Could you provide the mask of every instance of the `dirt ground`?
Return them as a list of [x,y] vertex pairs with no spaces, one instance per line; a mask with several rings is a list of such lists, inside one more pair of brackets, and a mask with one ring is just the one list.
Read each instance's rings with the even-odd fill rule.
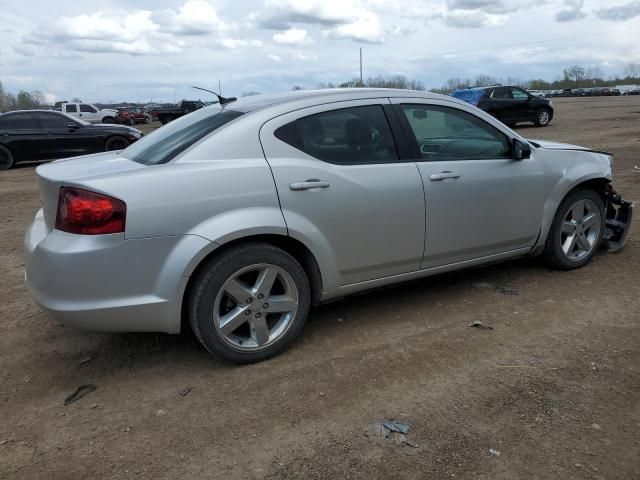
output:
[[[39,204],[33,164],[0,174],[0,479],[177,478],[354,479],[640,479],[640,240],[637,222],[625,249],[617,254],[599,253],[588,267],[572,272],[550,271],[536,259],[527,259],[445,275],[359,296],[314,309],[301,339],[284,355],[258,365],[236,367],[210,357],[189,334],[86,334],[55,324],[30,301],[23,283],[22,238]],[[628,200],[640,201],[640,132],[640,97],[555,99],[556,117],[547,129],[518,128],[523,136],[571,142],[615,153],[615,184]],[[407,438],[414,446],[375,436],[369,424],[389,418],[411,425]],[[94,384],[98,389],[65,408],[64,399],[82,384]],[[467,327],[475,319],[493,327],[493,331]],[[502,294],[495,286],[515,289]]]

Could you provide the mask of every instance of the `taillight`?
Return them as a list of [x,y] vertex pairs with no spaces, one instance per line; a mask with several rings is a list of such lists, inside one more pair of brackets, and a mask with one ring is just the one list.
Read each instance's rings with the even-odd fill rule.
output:
[[91,235],[122,233],[125,228],[126,204],[121,200],[99,193],[72,187],[60,187],[55,228],[68,233]]

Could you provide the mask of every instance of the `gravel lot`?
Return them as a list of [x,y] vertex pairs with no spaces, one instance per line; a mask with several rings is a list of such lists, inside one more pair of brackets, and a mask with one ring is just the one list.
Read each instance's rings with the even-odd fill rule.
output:
[[[87,334],[56,325],[31,302],[23,284],[22,237],[39,204],[33,164],[0,175],[0,479],[176,478],[270,478],[437,479],[450,478],[503,479],[640,479],[640,242],[637,222],[625,249],[617,254],[599,253],[588,267],[572,272],[550,271],[533,258],[423,280],[316,308],[300,340],[284,355],[258,365],[235,367],[211,358],[188,333],[178,336],[155,334]],[[523,136],[570,142],[615,153],[615,185],[628,200],[640,201],[640,132],[640,96],[556,100],[556,117],[547,129],[518,128]],[[408,439],[418,447],[378,438],[367,425],[386,418],[410,424]],[[80,385],[92,383],[98,389],[65,408],[63,400]],[[475,319],[493,327],[493,331],[467,327]],[[518,295],[499,293],[502,285],[515,290]]]

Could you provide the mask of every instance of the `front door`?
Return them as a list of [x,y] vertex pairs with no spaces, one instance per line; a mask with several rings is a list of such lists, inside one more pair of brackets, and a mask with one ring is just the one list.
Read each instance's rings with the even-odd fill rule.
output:
[[415,162],[399,160],[396,145],[383,106],[390,104],[387,99],[342,102],[308,108],[287,114],[267,122],[261,129],[260,137],[266,157],[273,173],[283,213],[290,235],[310,245],[323,270],[323,289],[327,291],[340,286],[419,270],[424,245],[425,211],[422,181]]
[[415,102],[405,99],[394,99],[397,113],[405,127],[410,142],[414,142],[415,155],[425,187],[426,219],[425,254],[421,268],[430,268],[507,252],[533,246],[539,233],[544,201],[543,168],[534,156],[523,160],[513,160],[511,154],[511,141],[506,134],[482,119],[450,102],[441,101]]
[[53,159],[69,157],[93,153],[100,150],[96,146],[97,141],[89,135],[85,135],[84,126],[62,115],[55,113],[42,112],[38,114],[40,118],[40,122],[46,139],[42,147],[42,152],[45,158]]

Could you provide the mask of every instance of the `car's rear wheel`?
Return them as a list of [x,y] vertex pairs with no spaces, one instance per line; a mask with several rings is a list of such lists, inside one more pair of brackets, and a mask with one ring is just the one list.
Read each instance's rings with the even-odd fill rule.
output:
[[226,360],[236,363],[251,363],[264,360],[280,353],[290,345],[300,333],[306,320],[310,304],[310,290],[308,280],[304,270],[294,258],[284,251],[269,244],[253,243],[231,248],[205,265],[194,279],[187,301],[188,316],[195,335],[209,352]]
[[551,113],[549,109],[545,108],[540,108],[536,113],[535,125],[539,127],[543,127],[548,126],[551,120]]
[[115,136],[108,139],[105,143],[105,151],[113,151],[122,150],[128,147],[130,143],[127,139],[121,136]]
[[580,189],[569,194],[561,203],[554,218],[545,246],[545,254],[548,260],[554,267],[567,270],[581,267],[589,262],[598,249],[602,241],[606,222],[604,202],[598,193],[589,189]]
[[0,144],[0,170],[8,170],[14,167],[15,162],[12,154],[10,150]]

